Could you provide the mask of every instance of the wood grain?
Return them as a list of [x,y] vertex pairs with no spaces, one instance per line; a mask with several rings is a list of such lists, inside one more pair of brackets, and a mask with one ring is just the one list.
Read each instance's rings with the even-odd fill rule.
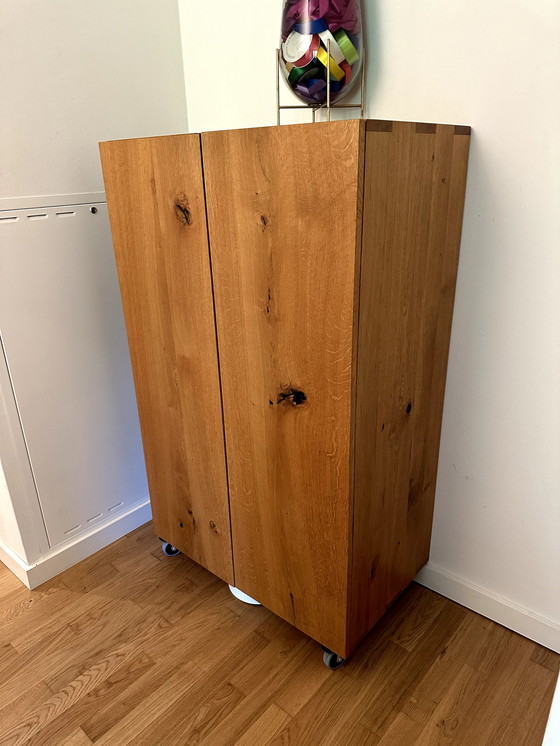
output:
[[345,612],[348,590],[351,453],[352,362],[355,347],[358,249],[361,220],[361,181],[364,122],[356,121],[204,133],[202,142],[224,407],[236,585],[319,642],[342,654],[347,653]]
[[[560,656],[415,584],[401,596],[341,670],[332,673],[323,666],[320,647],[302,633],[262,607],[248,607],[232,597],[224,583],[186,557],[165,558],[149,524],[35,591],[28,591],[0,564],[0,579],[5,591],[0,602],[0,618],[9,620],[15,608],[22,627],[38,625],[42,632],[31,648],[19,653],[15,626],[0,626],[0,641],[7,657],[0,673],[0,744],[32,746],[158,744],[306,744],[409,746],[432,743],[475,746],[540,746],[560,664]],[[154,582],[136,582],[139,566]],[[105,566],[120,568],[108,574]]]
[[354,506],[351,582],[351,600],[348,607],[348,649],[352,649],[409,583],[428,559],[449,343],[466,180],[469,137],[462,129],[457,135],[453,126],[393,122],[389,124],[367,121],[358,345],[356,371]]
[[156,533],[226,581],[233,583],[233,572],[220,391],[199,135],[177,136],[108,142],[100,145],[111,226],[133,369]]

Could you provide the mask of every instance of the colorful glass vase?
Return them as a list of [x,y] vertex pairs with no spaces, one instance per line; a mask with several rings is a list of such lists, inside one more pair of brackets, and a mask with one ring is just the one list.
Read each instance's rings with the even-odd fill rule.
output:
[[[362,65],[362,25],[360,0],[285,0],[282,18],[282,28],[280,52],[280,67],[287,84],[298,98],[310,106],[319,107],[327,102],[327,70],[330,70],[330,98],[333,103],[341,99],[350,89],[359,77]],[[330,48],[330,60],[326,50]]]

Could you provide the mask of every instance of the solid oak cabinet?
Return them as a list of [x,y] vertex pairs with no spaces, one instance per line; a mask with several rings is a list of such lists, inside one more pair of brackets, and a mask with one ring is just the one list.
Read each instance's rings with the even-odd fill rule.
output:
[[447,361],[465,189],[470,129],[463,126],[366,120],[345,121],[115,141],[101,144],[104,177],[135,382],[156,532],[167,541],[340,656],[346,658],[428,559]]

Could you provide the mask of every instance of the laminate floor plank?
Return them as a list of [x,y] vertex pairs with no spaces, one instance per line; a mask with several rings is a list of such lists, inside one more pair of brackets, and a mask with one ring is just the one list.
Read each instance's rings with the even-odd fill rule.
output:
[[55,692],[71,683],[106,654],[138,636],[140,629],[148,630],[151,637],[161,633],[162,622],[123,599],[122,603],[101,602],[81,616],[73,618],[67,625],[46,633],[45,638],[21,654],[9,671],[0,671],[0,707],[11,701],[30,682],[43,679]]
[[11,636],[12,631],[21,627],[22,620],[33,625],[35,620],[48,613],[49,605],[59,605],[60,590],[65,588],[64,584],[60,581],[55,583],[53,582],[33,592],[25,589],[25,594],[12,604],[6,599],[0,602],[0,639]]
[[422,731],[422,726],[416,721],[403,712],[394,713],[394,717],[391,722],[389,727],[382,738],[376,742],[380,746],[409,746],[416,743],[419,736]]
[[[401,710],[416,687],[437,659],[445,654],[446,643],[451,632],[459,626],[467,612],[462,607],[452,604],[446,606],[437,615],[423,641],[397,663],[398,657],[394,656],[396,664],[391,667],[391,658],[387,661],[390,671],[384,684],[375,688],[375,693],[362,715],[361,720],[363,724],[379,736],[383,736],[390,723],[392,709]],[[404,651],[399,645],[394,646]]]
[[60,590],[45,595],[36,605],[30,605],[10,624],[5,633],[9,637],[11,643],[19,652],[23,653],[32,648],[37,644],[41,644],[48,635],[77,621],[89,611],[98,609],[100,605],[99,599],[92,596],[90,597],[68,590],[64,585]]
[[8,730],[22,721],[27,714],[52,696],[54,692],[42,681],[38,681],[24,691],[8,705],[0,710],[0,722],[2,725],[2,730]]
[[495,647],[487,650],[484,670],[477,668],[479,686],[475,696],[471,702],[461,701],[457,704],[461,711],[463,727],[455,736],[453,743],[457,746],[471,746],[475,737],[482,746],[491,743],[489,739],[497,721],[506,707],[512,693],[519,681],[534,649],[534,644],[530,641],[499,626],[495,625],[497,634],[491,636],[497,638]]
[[484,675],[465,664],[461,668],[460,672],[443,698],[435,709],[432,717],[414,742],[418,746],[431,746],[455,743],[467,719],[466,727],[469,727],[467,705],[475,699],[482,688],[481,681]]
[[87,737],[85,733],[79,728],[78,728],[71,733],[61,741],[58,741],[58,746],[91,746],[92,742]]
[[[131,710],[108,731],[93,742],[101,746],[105,746],[109,744],[118,744],[122,746],[138,742],[138,737],[147,728],[164,712],[176,702],[184,698],[188,699],[190,690],[203,683],[206,675],[202,669],[198,669],[189,661],[180,666],[173,674],[169,675],[161,685],[154,690],[145,692],[145,696],[135,708]],[[85,730],[87,736],[89,731]]]
[[28,741],[47,726],[63,714],[83,697],[105,680],[133,656],[133,649],[129,646],[129,650],[123,649],[117,653],[113,653],[102,659],[61,690],[26,715],[10,729],[3,732],[2,739],[11,746],[18,746]]
[[176,701],[134,738],[133,742],[134,746],[151,746],[158,743],[170,743],[197,744],[207,735],[211,736],[215,726],[231,713],[245,696],[228,682],[221,682],[209,674],[188,698]]
[[406,650],[411,651],[421,644],[424,637],[429,631],[434,622],[434,619],[442,612],[449,602],[441,596],[437,594],[431,594],[419,593],[417,602],[413,607],[411,614],[405,618],[403,623],[398,626],[395,632],[392,636],[393,641],[402,647]]
[[[72,729],[82,724],[86,727],[92,712],[98,713],[110,705],[136,680],[141,677],[155,665],[144,652],[138,652],[127,661],[110,673],[107,677],[100,681],[69,707],[61,713],[27,742],[26,746],[57,746]],[[120,719],[122,712],[114,720]],[[80,729],[86,735],[80,726]]]
[[[178,675],[180,679],[184,674],[185,661],[176,655],[156,665],[143,675],[129,682],[128,687],[114,697],[104,706],[95,710],[91,709],[87,719],[83,720],[83,728],[92,741],[96,742],[103,736],[117,726],[119,722],[142,705],[149,694],[156,691],[166,684],[167,680]],[[237,655],[229,655],[229,661],[224,664],[226,672],[232,664],[238,666],[245,656],[252,656],[257,654],[265,644],[264,639],[257,634],[253,633],[244,639]],[[151,723],[159,713],[152,711]],[[228,678],[224,675],[224,682]]]
[[95,664],[99,660],[109,654],[119,654],[123,651],[138,651],[142,649],[142,642],[158,635],[165,635],[171,625],[162,617],[153,612],[147,613],[135,606],[122,605],[117,611],[113,603],[103,607],[100,615],[90,629],[91,639],[87,636],[87,628],[81,628],[72,643],[75,653],[52,673],[44,678],[54,691],[60,690]]
[[533,652],[531,656],[531,660],[547,668],[554,673],[557,673],[559,669],[559,658],[558,654],[538,644],[535,644]]
[[254,746],[254,744],[259,744],[263,746],[270,744],[273,738],[290,722],[290,718],[288,714],[275,704],[272,704],[236,742],[236,746]]
[[200,742],[201,746],[223,746],[236,743],[243,736],[274,702],[276,694],[289,680],[295,669],[302,665],[308,653],[308,640],[302,640],[263,674],[258,684],[226,718],[221,722]]
[[295,746],[540,746],[559,669],[560,656],[420,586],[412,584],[362,642],[352,659],[338,672],[324,668],[321,647],[264,608],[248,606],[233,598],[222,581],[184,556],[165,558],[150,525],[144,526],[32,592],[26,589],[0,564],[0,746],[190,746],[263,746],[271,744]]
[[339,734],[339,746],[375,746],[380,743],[380,739],[359,722],[358,722],[349,728],[346,734]]
[[[526,665],[521,674],[507,701],[505,706],[493,728],[487,741],[490,746],[508,746],[512,744],[523,744],[540,743],[544,735],[544,728],[542,722],[538,719],[541,701],[548,696],[555,682],[555,674],[531,660]],[[528,688],[534,695],[528,699],[526,695]]]

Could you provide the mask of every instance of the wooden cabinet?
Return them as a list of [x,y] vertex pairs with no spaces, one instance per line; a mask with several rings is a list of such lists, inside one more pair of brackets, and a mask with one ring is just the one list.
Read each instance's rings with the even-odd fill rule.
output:
[[353,120],[101,143],[102,161],[134,373],[156,531],[165,539],[339,655],[346,658],[428,559],[446,370],[468,158],[469,128],[445,125]]

